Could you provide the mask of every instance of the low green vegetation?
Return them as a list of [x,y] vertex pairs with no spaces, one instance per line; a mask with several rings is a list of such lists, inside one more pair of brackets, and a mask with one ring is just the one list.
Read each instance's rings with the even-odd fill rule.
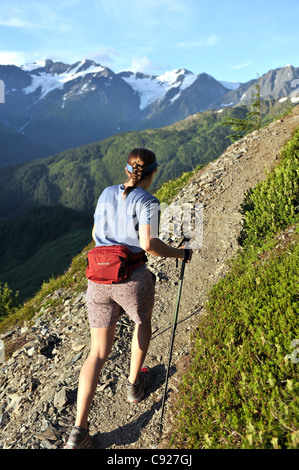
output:
[[299,190],[298,186],[299,172],[299,129],[282,152],[282,160],[268,178],[247,194],[242,208],[244,225],[241,241],[243,249],[231,263],[230,273],[211,290],[205,310],[193,339],[194,343],[190,367],[183,377],[178,400],[175,404],[176,412],[176,424],[171,443],[176,448],[214,448],[289,449],[299,447],[298,396],[299,349],[294,349],[299,342],[299,277],[298,273],[299,257]]
[[257,185],[255,189],[246,193],[242,208],[244,218],[243,231],[241,237],[243,236],[245,245],[258,245],[263,243],[264,239],[268,238],[298,219],[299,207],[299,186],[298,169],[299,147],[299,132],[291,139],[282,151],[282,160],[272,173],[269,174],[267,180]]
[[[80,253],[73,258],[68,269],[63,274],[56,277],[53,275],[46,281],[42,285],[35,296],[16,308],[11,309],[7,309],[4,316],[0,320],[0,332],[4,331],[13,326],[18,324],[22,325],[24,322],[28,322],[41,310],[43,311],[49,307],[59,307],[64,300],[64,296],[54,295],[61,289],[70,290],[72,296],[85,290],[87,286],[87,280],[85,274],[87,259],[87,252],[95,245],[91,241]],[[8,288],[11,303],[15,301],[18,302],[18,298]],[[1,293],[0,295],[0,306],[1,304]]]

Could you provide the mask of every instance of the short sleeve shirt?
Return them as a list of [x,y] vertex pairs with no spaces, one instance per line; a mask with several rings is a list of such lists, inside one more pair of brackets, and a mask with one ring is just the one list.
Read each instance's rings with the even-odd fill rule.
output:
[[123,185],[114,185],[106,188],[99,197],[94,216],[96,246],[113,245],[120,244],[125,245],[134,253],[142,251],[139,241],[139,227],[142,225],[150,225],[152,238],[158,237],[159,229],[160,203],[158,199],[147,191],[140,187],[134,188],[127,196],[124,200],[123,195],[125,189]]

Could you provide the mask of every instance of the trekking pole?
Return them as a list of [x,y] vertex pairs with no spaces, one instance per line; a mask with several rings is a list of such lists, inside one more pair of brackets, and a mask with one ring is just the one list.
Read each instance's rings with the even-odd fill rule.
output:
[[[168,380],[172,355],[173,346],[175,334],[177,323],[178,313],[179,307],[182,288],[185,268],[186,260],[186,255],[182,262],[181,271],[179,281],[179,286],[177,296],[175,312],[173,324],[172,336],[171,341],[169,353],[168,364],[165,381],[164,392],[162,403],[161,417],[160,422],[160,433],[162,432],[163,422],[163,418],[164,410],[166,395]],[[181,246],[185,240],[187,245],[190,239],[184,239],[179,246]]]

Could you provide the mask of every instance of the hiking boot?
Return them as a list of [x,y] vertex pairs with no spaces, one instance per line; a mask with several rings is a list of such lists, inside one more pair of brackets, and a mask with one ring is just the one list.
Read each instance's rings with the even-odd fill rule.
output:
[[85,429],[78,426],[74,426],[68,439],[67,443],[64,448],[65,449],[82,449],[93,448],[93,441],[88,429]]
[[128,402],[134,403],[139,402],[143,399],[145,394],[145,390],[149,388],[153,382],[153,378],[152,373],[148,367],[143,367],[140,372],[139,383],[134,385],[128,382],[127,380],[127,398]]

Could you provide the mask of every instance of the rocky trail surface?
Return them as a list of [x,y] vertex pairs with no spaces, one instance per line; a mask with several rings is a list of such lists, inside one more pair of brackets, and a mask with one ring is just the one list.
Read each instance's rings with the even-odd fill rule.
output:
[[[90,431],[95,437],[95,444],[98,449],[151,449],[167,447],[169,433],[172,427],[173,409],[169,404],[175,400],[181,375],[185,369],[191,345],[190,334],[195,330],[203,310],[208,290],[228,271],[227,263],[238,250],[238,238],[241,227],[240,205],[243,200],[244,192],[266,178],[266,172],[272,169],[277,163],[281,149],[299,124],[299,105],[292,113],[261,130],[256,131],[230,146],[220,157],[197,173],[189,184],[178,195],[172,204],[203,204],[203,241],[201,249],[195,250],[191,264],[186,266],[168,385],[168,397],[165,408],[163,434],[159,437],[159,426],[164,385],[180,271],[173,259],[149,258],[149,267],[157,276],[155,308],[153,314],[153,334],[146,362],[154,371],[154,383],[144,401],[139,404],[127,404],[125,387],[130,363],[130,344],[133,328],[132,324],[124,314],[117,325],[115,342],[110,356],[102,372],[90,413]],[[76,410],[76,396],[79,372],[89,349],[89,332],[85,302],[85,291],[75,297],[70,289],[60,289],[51,295],[62,297],[64,311],[57,316],[54,311],[41,305],[32,326],[18,327],[1,335],[4,342],[14,347],[14,353],[0,368],[0,449],[53,449],[62,448],[74,423]]]

